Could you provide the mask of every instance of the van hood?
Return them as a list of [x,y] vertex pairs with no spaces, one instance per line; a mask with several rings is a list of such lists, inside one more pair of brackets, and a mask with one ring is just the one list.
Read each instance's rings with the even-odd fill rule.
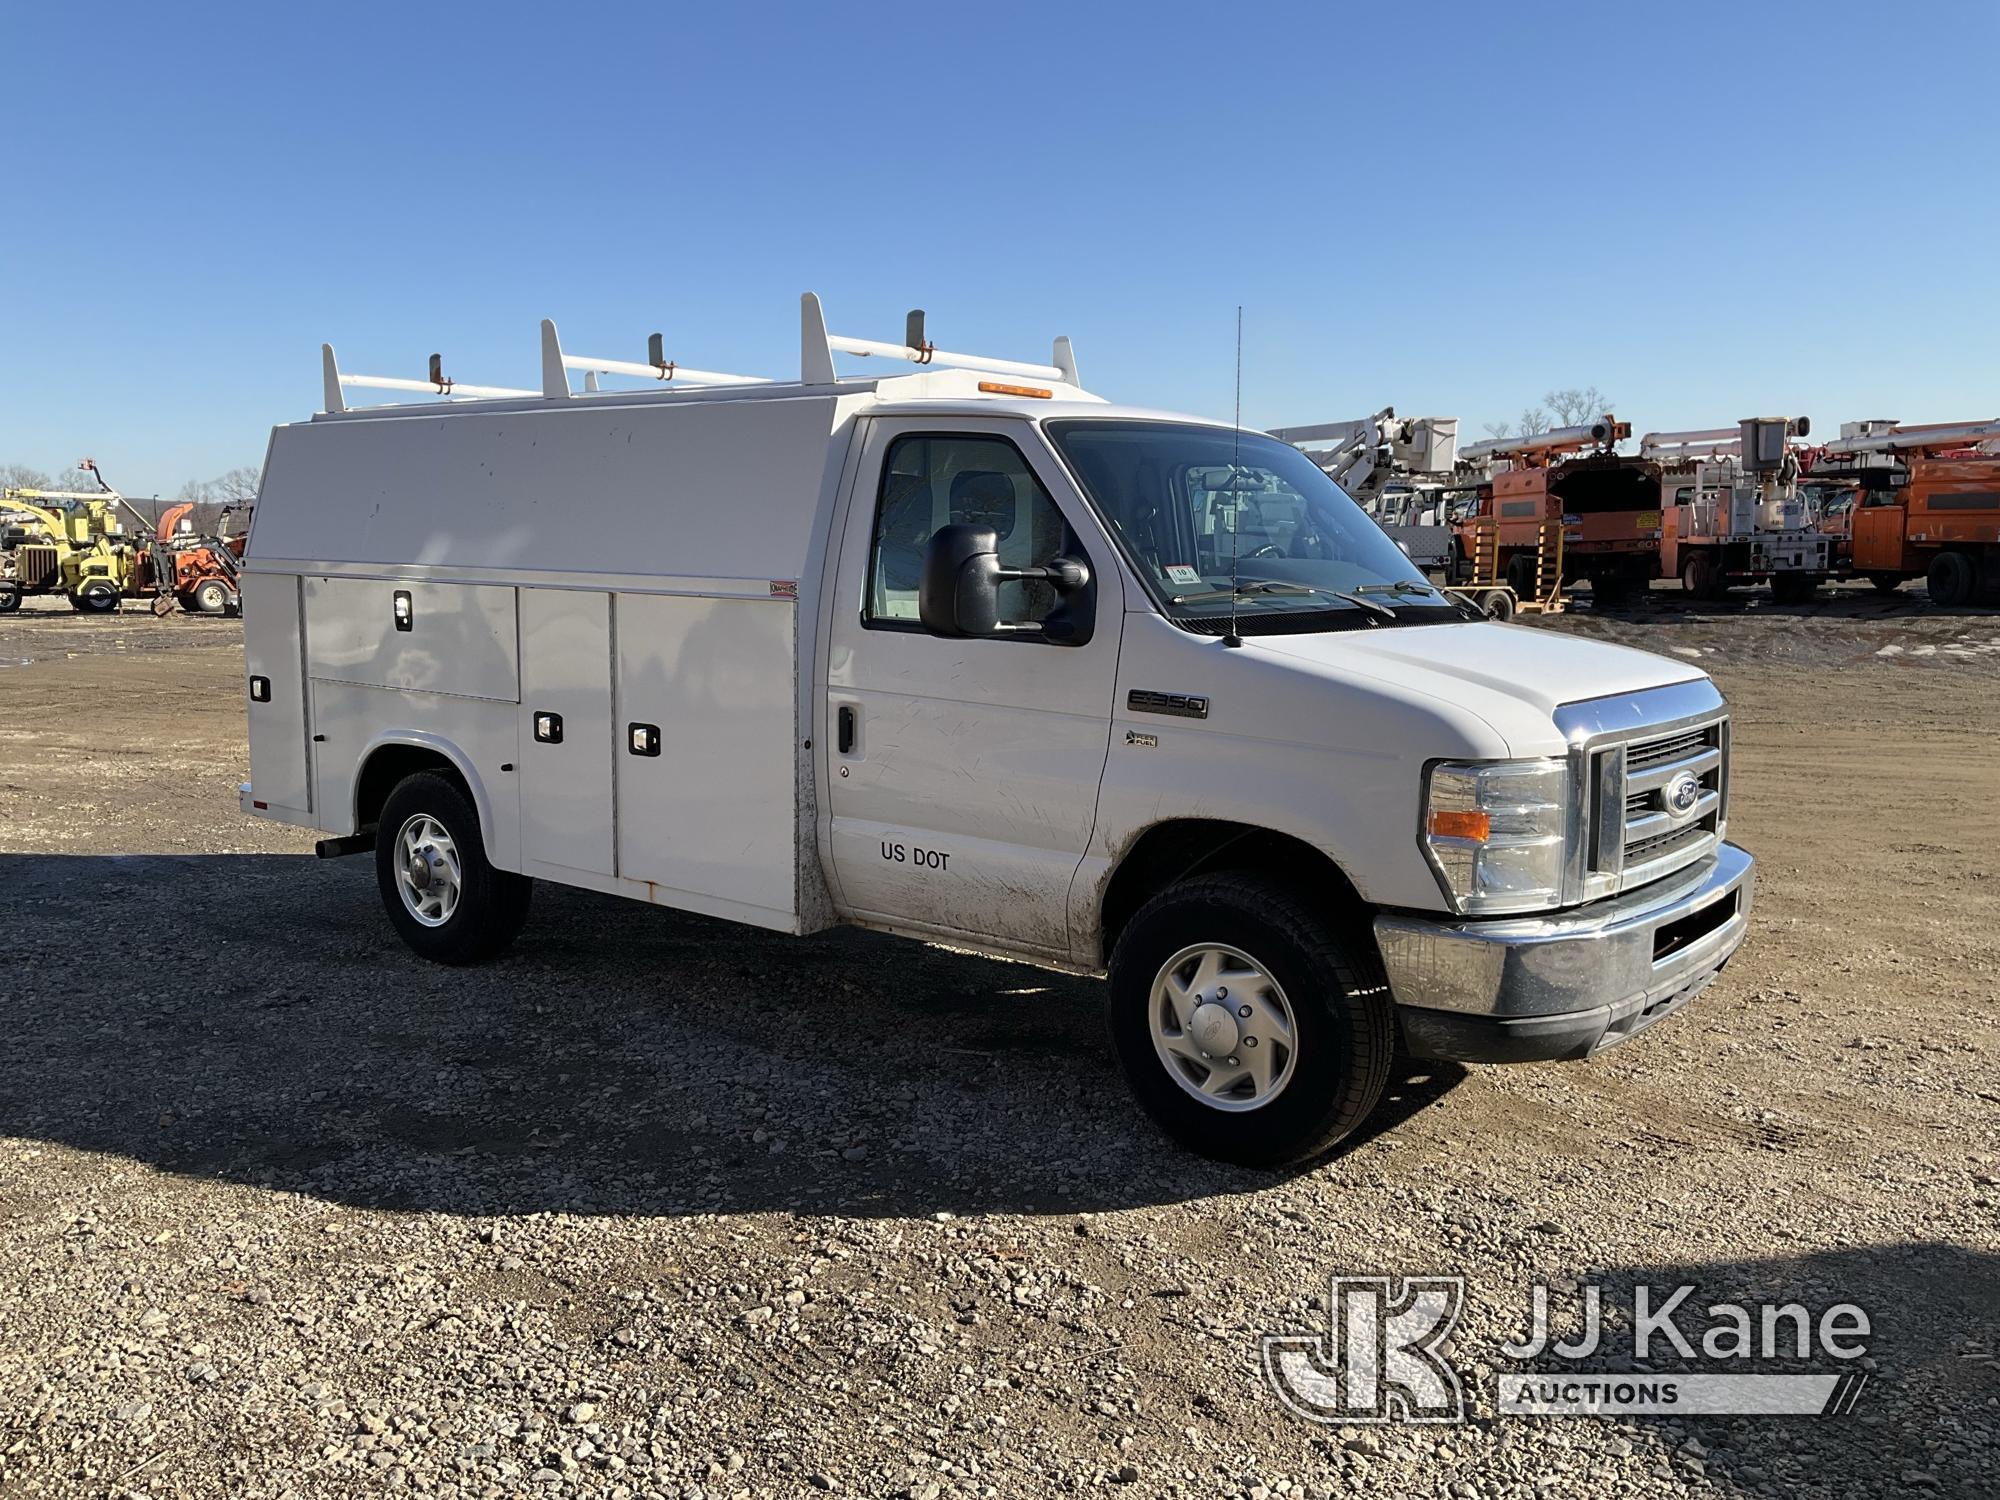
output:
[[1469,623],[1247,638],[1244,644],[1280,656],[1321,674],[1388,681],[1453,704],[1479,716],[1505,739],[1516,754],[1558,753],[1563,745],[1551,716],[1563,704],[1699,680],[1707,676],[1699,668],[1645,651],[1574,637],[1538,627]]

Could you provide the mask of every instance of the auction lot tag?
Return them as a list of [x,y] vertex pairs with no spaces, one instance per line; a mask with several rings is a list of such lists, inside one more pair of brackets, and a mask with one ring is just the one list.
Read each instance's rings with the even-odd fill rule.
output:
[[1197,585],[1202,581],[1201,576],[1196,569],[1189,565],[1166,565],[1164,571],[1169,581],[1179,585]]

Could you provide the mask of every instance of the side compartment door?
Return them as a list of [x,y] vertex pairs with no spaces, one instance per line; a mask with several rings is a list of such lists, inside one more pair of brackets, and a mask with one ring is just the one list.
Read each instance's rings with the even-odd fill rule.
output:
[[1904,536],[1907,512],[1892,491],[1864,490],[1858,495],[1852,514],[1852,564],[1858,570],[1898,570],[1904,566]]
[[613,754],[610,597],[607,593],[537,588],[519,589],[520,669],[519,789],[521,859],[528,874],[535,863],[606,875],[614,872],[612,767]]
[[[982,936],[1008,947],[1062,954],[1069,948],[1067,897],[1090,840],[1107,752],[1123,606],[1119,576],[1087,517],[1081,498],[1021,422],[955,417],[949,425],[901,417],[870,422],[855,492],[847,510],[829,627],[826,726],[831,857],[841,904],[855,917],[915,930]],[[936,529],[952,522],[993,527],[1004,567],[1040,566],[1065,553],[1085,559],[1095,581],[1091,637],[1084,645],[1061,644],[1030,631],[976,640],[928,635],[918,620],[917,586],[924,546]],[[1044,623],[1060,606],[1049,583],[1003,583],[1002,617],[1023,626]]]
[[650,883],[658,900],[771,926],[792,927],[797,905],[796,602],[790,599],[619,594],[614,601],[617,662],[617,846],[619,875]]
[[310,795],[300,580],[294,576],[254,573],[242,577],[252,796],[269,807],[299,813],[313,812]]

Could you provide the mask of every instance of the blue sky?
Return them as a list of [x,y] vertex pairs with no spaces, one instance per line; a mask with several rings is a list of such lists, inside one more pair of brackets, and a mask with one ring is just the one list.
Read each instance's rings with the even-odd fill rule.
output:
[[818,290],[835,331],[890,338],[919,304],[941,346],[1041,360],[1054,333],[1071,334],[1086,384],[1113,399],[1227,416],[1235,306],[1245,305],[1244,420],[1258,426],[1352,418],[1379,407],[1460,416],[1469,436],[1561,385],[1599,385],[1637,429],[1717,425],[1754,413],[1937,420],[2000,415],[2000,90],[1993,85],[2000,5],[1986,4],[1550,6],[670,5],[134,7],[14,3],[0,13],[0,57],[10,58],[0,162],[10,226],[0,238],[0,459],[53,469],[89,452],[122,489],[143,494],[261,460],[269,427],[319,405],[318,343],[332,340],[349,370],[416,375],[433,348],[464,381],[534,385],[537,319],[555,317],[571,350],[639,358],[654,328],[682,363],[774,375],[797,369],[796,294]]

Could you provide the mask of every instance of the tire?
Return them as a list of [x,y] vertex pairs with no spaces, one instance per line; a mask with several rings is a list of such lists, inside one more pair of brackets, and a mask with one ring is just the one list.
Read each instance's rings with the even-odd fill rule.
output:
[[116,612],[120,609],[122,601],[119,594],[111,585],[103,583],[86,584],[79,592],[69,596],[72,608],[80,612],[99,614]]
[[0,587],[0,613],[10,613],[19,609],[23,597],[19,587],[9,584]]
[[[421,772],[405,778],[390,792],[378,825],[376,859],[378,886],[388,917],[405,943],[420,956],[450,966],[479,962],[499,954],[514,940],[525,921],[533,885],[528,877],[495,870],[485,856],[477,817],[461,784],[438,772]],[[448,874],[454,856],[458,876],[455,897],[447,896],[448,886],[432,884],[426,894],[405,881],[405,835],[421,850],[432,852],[425,878],[430,882]]]
[[[1351,1134],[1373,1110],[1387,1082],[1397,1030],[1387,982],[1365,931],[1346,932],[1284,885],[1244,872],[1226,872],[1193,878],[1156,896],[1135,914],[1118,940],[1110,965],[1109,1018],[1113,1041],[1135,1097],[1166,1133],[1197,1154],[1245,1166],[1278,1167],[1317,1154]],[[1214,1037],[1244,1059],[1259,1032],[1269,1033],[1260,1056],[1278,1069],[1260,1100],[1258,1078],[1243,1064],[1239,1093],[1210,1100],[1198,1092],[1209,1065],[1199,1057],[1199,1042]],[[1207,1012],[1205,1037],[1165,990],[1174,971],[1197,987],[1193,1011]],[[1293,1044],[1287,1049],[1267,1018],[1289,1012]],[[1221,1003],[1231,978],[1248,1004]],[[1227,955],[1219,969],[1202,969],[1206,954]],[[1193,1051],[1169,1052],[1176,1043]]]
[[1813,596],[1821,581],[1818,575],[1795,573],[1778,573],[1771,578],[1771,586],[1774,602],[1781,605],[1791,605],[1805,602]]
[[1505,571],[1505,580],[1519,599],[1536,599],[1537,570],[1536,558],[1532,554],[1518,553],[1508,561]]
[[1620,608],[1628,602],[1630,591],[1627,580],[1617,577],[1604,576],[1590,578],[1594,607],[1608,609]]
[[1927,585],[1931,601],[1939,606],[1954,607],[1971,602],[1976,580],[1976,573],[1970,558],[1958,552],[1941,552],[1932,560],[1927,573]]
[[1719,599],[1727,589],[1720,582],[1713,559],[1704,552],[1695,552],[1682,563],[1681,578],[1684,591],[1693,598],[1710,601]]
[[218,616],[226,611],[230,597],[230,591],[221,581],[210,579],[199,584],[192,593],[197,612]]
[[1883,573],[1872,573],[1866,576],[1875,591],[1882,594],[1889,594],[1898,591],[1904,579],[1899,575]]
[[1499,622],[1511,621],[1517,613],[1517,597],[1507,589],[1494,588],[1482,591],[1478,598],[1478,603],[1489,619]]

